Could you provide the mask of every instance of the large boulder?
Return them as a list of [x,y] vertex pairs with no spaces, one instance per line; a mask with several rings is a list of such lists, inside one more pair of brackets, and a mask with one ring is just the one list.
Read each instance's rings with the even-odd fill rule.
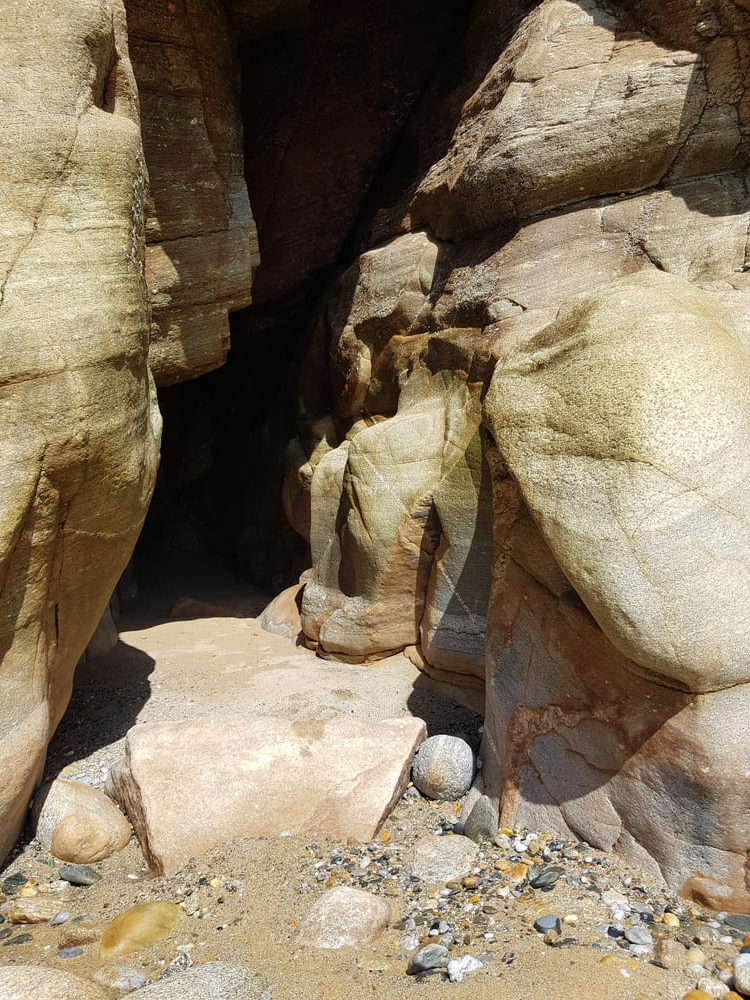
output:
[[424,722],[411,716],[368,723],[348,718],[303,722],[268,716],[231,716],[137,725],[128,732],[125,759],[112,770],[115,794],[130,818],[147,860],[157,874],[173,874],[189,860],[216,845],[240,838],[295,833],[365,841],[372,839],[406,788],[414,752],[426,735]]
[[525,503],[562,570],[613,645],[641,667],[688,691],[710,691],[750,680],[750,491],[750,461],[746,444],[750,429],[750,356],[728,326],[718,303],[691,285],[658,273],[630,278],[563,306],[555,323],[525,343],[508,345],[507,357],[500,358],[485,403],[485,418],[503,459],[518,484]]
[[6,22],[2,43],[3,84],[0,183],[4,220],[0,251],[0,429],[4,465],[0,491],[0,745],[0,856],[4,856],[18,833],[31,790],[42,770],[47,741],[68,703],[74,667],[92,635],[138,535],[152,491],[158,455],[160,422],[147,363],[148,315],[143,281],[145,176],[135,89],[128,56],[124,11],[119,0],[58,0],[21,5]]
[[532,339],[509,344],[495,371],[485,403],[485,419],[494,439],[495,568],[487,640],[487,779],[496,796],[503,790],[501,822],[566,830],[604,849],[616,847],[638,865],[662,874],[671,886],[722,908],[746,908],[749,898],[745,867],[750,790],[742,777],[750,763],[745,733],[750,709],[750,665],[745,642],[750,564],[750,470],[745,443],[750,425],[750,358],[724,321],[719,303],[692,286],[666,275],[641,275],[566,304],[553,325]]

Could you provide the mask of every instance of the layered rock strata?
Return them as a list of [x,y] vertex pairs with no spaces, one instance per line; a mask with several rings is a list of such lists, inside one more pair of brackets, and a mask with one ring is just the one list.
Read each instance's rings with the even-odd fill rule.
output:
[[177,1],[126,0],[131,55],[140,98],[143,141],[150,182],[146,222],[146,272],[151,304],[150,364],[158,385],[166,385],[210,371],[224,363],[229,346],[229,312],[250,304],[252,273],[259,263],[257,235],[243,175],[242,130],[239,109],[239,71],[235,51],[236,43],[219,0],[181,0]]
[[146,184],[135,87],[128,55],[125,15],[119,0],[57,0],[52,3],[25,3],[6,18],[2,44],[3,88],[2,168],[0,172],[4,217],[0,254],[0,427],[4,467],[0,491],[0,856],[4,856],[18,833],[32,788],[43,766],[47,742],[68,703],[75,665],[92,635],[138,535],[154,483],[161,426],[147,363],[148,315],[144,275],[144,207]]

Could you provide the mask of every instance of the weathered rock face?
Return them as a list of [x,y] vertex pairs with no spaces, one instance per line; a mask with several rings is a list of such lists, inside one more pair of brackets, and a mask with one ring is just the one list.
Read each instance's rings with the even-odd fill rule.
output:
[[650,274],[624,280],[562,308],[556,322],[525,344],[509,344],[510,357],[499,360],[485,403],[485,420],[495,440],[495,569],[487,642],[490,784],[505,789],[502,820],[567,829],[606,849],[616,845],[639,866],[656,867],[670,881],[719,906],[745,906],[744,870],[750,790],[736,778],[747,766],[746,726],[748,662],[741,636],[746,627],[747,537],[745,427],[749,386],[747,352],[721,322],[721,307],[696,288],[664,275]]
[[744,732],[750,663],[745,647],[750,583],[747,438],[750,396],[747,161],[750,106],[745,95],[750,19],[743,5],[629,2],[604,8],[591,0],[504,4],[490,0],[475,7],[463,44],[473,54],[469,71],[448,63],[425,91],[360,228],[360,255],[327,294],[307,350],[305,382],[299,381],[297,436],[288,450],[287,511],[312,543],[313,574],[302,597],[302,629],[329,654],[362,657],[416,642],[425,670],[467,687],[485,677],[487,698],[486,779],[507,823],[562,829],[658,870],[673,887],[731,909],[749,905],[746,773],[750,756]]
[[0,613],[0,856],[4,856],[19,830],[29,796],[42,768],[47,741],[68,702],[74,667],[95,628],[138,535],[153,486],[161,427],[147,364],[148,317],[143,272],[143,209],[145,178],[135,90],[128,55],[124,12],[118,0],[62,0],[53,4],[25,3],[6,23],[3,38],[2,186],[4,221],[0,260],[0,425],[4,466],[0,496]]
[[158,0],[129,0],[126,4],[131,55],[140,97],[143,140],[150,181],[146,228],[146,272],[151,304],[151,337],[150,362],[157,384],[164,385],[199,375],[223,364],[229,346],[228,312],[249,304],[252,273],[259,263],[257,237],[242,170],[242,132],[239,113],[239,75],[234,42],[223,6],[216,0]]

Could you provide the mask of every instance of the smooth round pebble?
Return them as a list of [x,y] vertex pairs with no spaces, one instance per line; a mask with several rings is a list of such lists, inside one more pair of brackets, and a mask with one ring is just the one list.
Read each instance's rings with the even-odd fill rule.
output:
[[416,753],[412,767],[412,780],[421,793],[431,799],[439,799],[451,801],[461,798],[468,790],[472,782],[474,771],[474,758],[470,746],[463,739],[446,735],[438,735],[429,738],[423,742]]

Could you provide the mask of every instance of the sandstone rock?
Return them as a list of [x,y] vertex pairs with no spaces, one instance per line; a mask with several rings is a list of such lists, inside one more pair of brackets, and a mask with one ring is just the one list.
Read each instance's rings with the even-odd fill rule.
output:
[[59,778],[45,786],[36,792],[32,817],[36,835],[44,847],[60,860],[80,864],[90,864],[110,856],[126,846],[131,836],[130,824],[117,807],[105,794],[83,783]]
[[106,993],[96,985],[62,970],[22,965],[0,967],[0,993],[4,1000],[77,1000],[106,1000]]
[[348,719],[304,723],[269,717],[230,717],[137,725],[128,733],[125,761],[113,776],[117,796],[130,817],[148,862],[157,873],[174,873],[191,857],[227,840],[289,831],[370,841],[406,787],[414,749],[426,735],[423,721],[409,717],[370,724]]
[[555,559],[613,645],[639,665],[695,691],[708,691],[750,679],[750,663],[744,639],[750,620],[745,594],[750,588],[750,504],[746,487],[750,474],[743,441],[750,426],[750,358],[723,321],[718,303],[687,284],[660,274],[629,278],[565,306],[552,326],[516,349],[497,368],[485,404],[486,419],[504,460]]
[[632,192],[655,186],[670,167],[700,115],[706,96],[695,53],[661,46],[643,36],[618,37],[622,22],[596,2],[574,3],[563,0],[546,0],[532,11],[466,106],[446,156],[435,164],[421,182],[412,206],[412,219],[428,223],[440,237],[457,238],[513,218],[525,218],[588,198],[621,191]]
[[429,738],[422,743],[415,756],[412,768],[412,779],[416,787],[428,798],[454,800],[460,798],[469,790],[474,773],[474,757],[470,746],[463,739],[446,735],[438,735]]
[[299,928],[298,942],[315,948],[332,949],[343,947],[361,947],[367,944],[386,928],[390,918],[390,908],[384,899],[363,891],[343,886],[331,888],[321,896],[306,916]]
[[208,962],[183,972],[166,977],[159,982],[142,988],[133,995],[142,1000],[267,1000],[270,994],[261,979],[244,966],[222,962]]
[[19,830],[32,787],[40,776],[47,741],[68,703],[74,668],[92,635],[138,535],[154,483],[160,424],[146,360],[148,316],[143,286],[143,210],[145,174],[138,122],[137,99],[128,55],[124,12],[120,0],[58,0],[49,8],[27,3],[7,24],[2,43],[6,98],[3,107],[1,191],[5,218],[0,249],[0,382],[3,386],[1,431],[4,466],[0,498],[0,651],[4,660],[0,688],[0,772],[7,776],[0,789],[0,856],[4,856]]
[[437,537],[431,490],[462,457],[478,421],[478,392],[457,375],[419,370],[404,382],[395,416],[353,431],[348,442],[324,456],[313,477],[311,546],[313,554],[313,574],[305,589],[302,601],[302,623],[305,634],[328,652],[362,658],[415,643]]
[[409,861],[413,869],[426,884],[444,883],[459,879],[468,874],[478,858],[479,850],[477,844],[463,836],[444,836],[424,835],[417,840],[409,857]]
[[102,936],[100,950],[103,958],[111,958],[130,954],[141,950],[165,938],[177,928],[183,915],[182,910],[174,904],[166,902],[150,902],[134,905],[109,923]]
[[266,631],[292,639],[296,639],[302,631],[300,613],[301,594],[307,581],[313,573],[309,569],[302,574],[298,583],[286,589],[276,596],[264,609],[258,619],[261,625]]
[[719,908],[740,909],[749,905],[742,875],[748,790],[733,777],[747,768],[746,746],[740,735],[750,712],[750,686],[745,684],[699,695],[666,686],[658,675],[648,675],[614,647],[595,622],[557,566],[502,463],[494,463],[496,555],[487,639],[488,683],[483,776],[492,796],[502,796],[501,825],[555,830],[605,849],[617,848],[629,862],[662,878],[674,889]]
[[223,363],[229,346],[228,312],[249,304],[253,272],[259,262],[257,235],[242,171],[242,129],[239,110],[239,77],[234,41],[222,5],[216,0],[186,0],[177,13],[167,1],[127,0],[130,49],[140,97],[144,149],[149,172],[150,190],[146,228],[146,275],[152,308],[150,363],[158,384],[165,385],[209,371]]

